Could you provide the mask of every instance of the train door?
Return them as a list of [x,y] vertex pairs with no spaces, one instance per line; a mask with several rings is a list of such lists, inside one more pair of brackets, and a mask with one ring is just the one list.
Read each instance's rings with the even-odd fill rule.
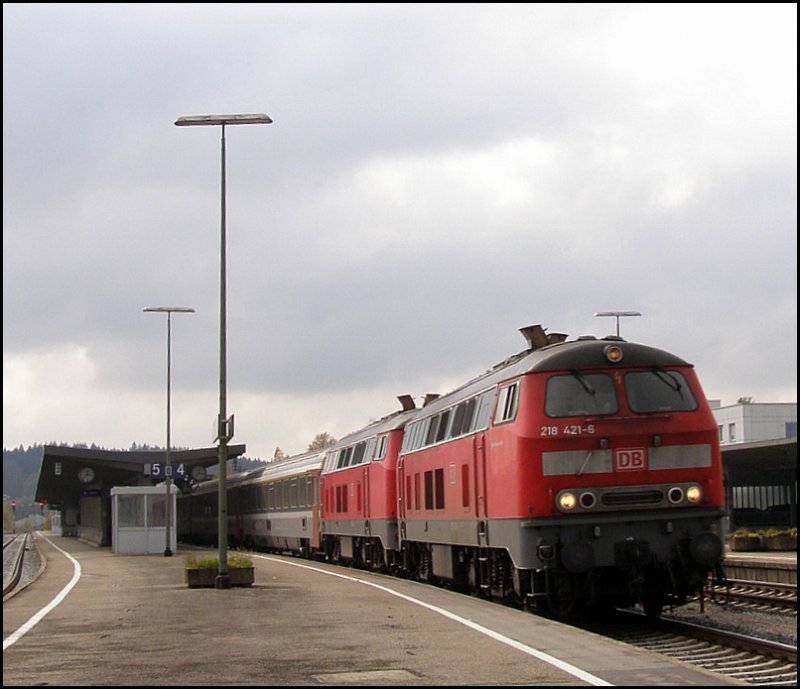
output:
[[486,491],[486,465],[485,442],[485,433],[481,432],[475,435],[474,446],[474,453],[475,497],[475,516],[479,519],[483,519],[487,517]]
[[367,519],[371,517],[370,506],[370,494],[371,496],[370,484],[369,469],[372,463],[368,463],[362,466],[363,478],[362,482],[363,486],[363,509],[362,516]]
[[398,519],[404,519],[406,516],[406,503],[404,471],[404,458],[400,457],[397,464],[396,477],[397,503],[397,513]]
[[311,483],[312,529],[311,547],[318,550],[320,546],[320,516],[322,496],[322,492],[320,487],[321,483],[321,476],[311,476]]

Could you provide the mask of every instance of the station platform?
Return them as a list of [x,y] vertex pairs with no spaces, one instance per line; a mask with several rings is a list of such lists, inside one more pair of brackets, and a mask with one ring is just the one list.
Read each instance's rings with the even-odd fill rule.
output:
[[797,551],[764,551],[738,552],[727,550],[725,557],[725,572],[729,579],[760,581],[783,584],[797,584]]
[[35,582],[3,603],[3,685],[262,685],[346,686],[536,685],[717,686],[742,684],[656,654],[514,609],[420,583],[286,557],[253,554],[256,570],[255,584],[250,588],[188,589],[184,579],[184,556],[194,550],[180,547],[173,557],[158,555],[121,555],[69,538],[38,534],[36,543],[47,565]]

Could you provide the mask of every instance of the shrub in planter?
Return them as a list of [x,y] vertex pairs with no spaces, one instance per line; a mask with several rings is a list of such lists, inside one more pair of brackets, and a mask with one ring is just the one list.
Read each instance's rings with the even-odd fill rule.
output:
[[[191,588],[203,587],[214,588],[218,574],[219,564],[218,558],[214,556],[199,558],[191,553],[185,560],[186,584]],[[230,554],[227,560],[230,585],[235,586],[250,587],[254,582],[254,567],[252,562],[249,558],[236,554]]]
[[778,551],[796,551],[797,547],[796,543],[797,533],[797,529],[770,529],[764,532],[764,541],[766,549]]

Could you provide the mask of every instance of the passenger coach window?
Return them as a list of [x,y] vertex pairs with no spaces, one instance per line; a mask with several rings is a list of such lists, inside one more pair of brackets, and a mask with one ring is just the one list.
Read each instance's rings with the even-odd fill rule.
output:
[[645,413],[679,411],[692,411],[697,409],[697,403],[683,375],[676,371],[668,371],[660,368],[649,371],[633,372],[627,373],[624,378],[625,389],[629,404],[632,410],[639,413]]
[[613,414],[617,412],[618,406],[613,380],[608,374],[584,374],[577,370],[570,374],[553,376],[548,380],[546,388],[545,411],[548,416],[553,417],[588,416]]

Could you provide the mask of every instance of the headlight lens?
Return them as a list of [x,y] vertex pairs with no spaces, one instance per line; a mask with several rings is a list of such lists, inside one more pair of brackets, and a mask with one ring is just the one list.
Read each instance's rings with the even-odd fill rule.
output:
[[669,501],[673,504],[678,504],[683,501],[684,496],[684,492],[682,488],[676,486],[669,489],[668,493],[667,493]]
[[604,353],[607,359],[611,363],[617,363],[621,361],[623,357],[623,351],[621,347],[617,345],[609,345],[604,348]]
[[563,511],[569,511],[575,508],[577,501],[575,494],[570,492],[566,492],[558,495],[558,504],[559,508]]
[[693,503],[697,503],[702,500],[703,494],[701,487],[697,485],[694,485],[687,488],[686,493],[686,497],[689,502]]

